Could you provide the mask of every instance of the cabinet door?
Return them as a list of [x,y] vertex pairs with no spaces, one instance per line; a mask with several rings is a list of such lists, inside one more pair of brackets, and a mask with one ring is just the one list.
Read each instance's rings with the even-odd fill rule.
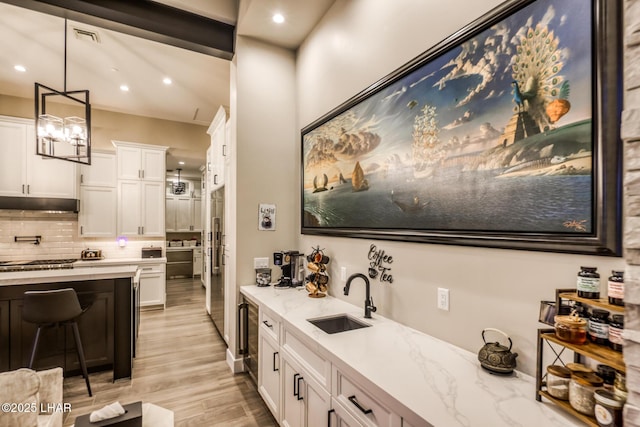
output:
[[192,219],[191,223],[192,227],[192,231],[202,231],[202,201],[199,197],[191,200],[191,211]]
[[145,182],[141,183],[142,187],[141,226],[142,226],[141,233],[146,236],[165,236],[165,219],[164,214],[165,206],[164,181],[154,182]]
[[327,413],[329,418],[327,426],[332,427],[358,427],[363,425],[345,409],[334,399],[332,399],[332,411]]
[[80,210],[78,218],[80,236],[85,237],[115,237],[117,226],[117,196],[115,188],[86,186],[81,186],[80,191]]
[[278,346],[273,339],[266,335],[261,331],[259,334],[259,360],[258,389],[260,394],[276,420],[279,420],[280,384],[280,363],[279,350]]
[[[22,197],[26,195],[26,164],[27,130],[26,124],[10,122],[0,121],[0,153],[3,153],[0,157],[0,196],[18,197]],[[32,142],[35,151],[35,138]]]
[[82,165],[81,168],[80,184],[88,186],[116,187],[117,181],[117,175],[116,156],[111,153],[105,153],[97,152],[92,150],[91,157],[91,165]]
[[142,168],[141,170],[142,158],[141,149],[135,147],[121,146],[117,146],[117,163],[118,179],[133,180],[141,179],[142,175]]
[[193,251],[193,275],[201,275],[202,273],[202,254],[201,247],[196,247]]
[[177,200],[176,230],[177,231],[190,231],[192,224],[192,215],[191,210],[192,206],[190,197],[178,197]]
[[282,382],[282,406],[281,410],[282,416],[281,425],[284,427],[302,427],[303,405],[302,400],[299,399],[299,386],[302,381],[300,378],[299,370],[294,366],[286,355],[282,353],[281,362],[281,367],[283,379]]
[[0,372],[5,372],[10,369],[9,356],[10,343],[9,326],[10,317],[9,314],[9,300],[0,301]]
[[143,268],[143,271],[140,277],[140,306],[155,306],[160,305],[164,306],[165,302],[165,274],[162,266],[156,266],[154,267],[148,266]]
[[166,154],[164,150],[142,149],[141,152],[141,164],[142,174],[141,178],[146,181],[159,181],[164,182],[166,178],[165,159]]
[[304,378],[301,382],[301,397],[304,402],[303,421],[303,425],[307,427],[323,427],[327,426],[327,416],[331,406],[331,397],[328,391],[327,391],[309,375],[303,374]]
[[[27,195],[33,197],[69,198],[76,199],[76,194],[77,180],[76,182],[78,164],[74,162],[40,156],[36,155],[35,144],[31,145],[27,143]],[[61,156],[74,154],[74,146],[67,144],[63,144],[57,149],[55,154]],[[27,141],[31,141],[35,140],[35,129],[33,125],[27,125]]]
[[173,197],[167,197],[165,200],[165,231],[170,232],[176,231],[177,206],[177,199]]
[[140,234],[142,201],[141,200],[141,183],[137,181],[120,181],[118,185],[118,235],[135,236]]

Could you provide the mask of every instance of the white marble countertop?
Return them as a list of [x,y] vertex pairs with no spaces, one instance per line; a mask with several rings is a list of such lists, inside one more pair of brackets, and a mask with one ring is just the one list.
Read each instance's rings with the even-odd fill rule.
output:
[[[330,354],[333,362],[339,369],[398,401],[411,412],[436,427],[498,427],[583,426],[580,421],[552,404],[536,402],[535,378],[516,371],[511,377],[493,375],[482,369],[475,354],[373,313],[373,319],[364,319],[364,309],[330,296],[320,299],[309,298],[303,288],[281,289],[251,285],[241,287],[241,293],[259,305],[263,305],[281,317],[284,325],[315,341],[319,349]],[[331,315],[346,313],[372,325],[371,327],[329,335],[311,324],[306,319]]]
[[8,272],[0,273],[0,286],[18,285],[44,283],[52,283],[72,281],[97,280],[104,279],[128,277],[133,277],[137,269],[137,265],[102,265],[104,266],[82,267],[75,267],[71,269],[43,270],[30,271]]
[[162,257],[158,258],[107,258],[99,260],[79,260],[74,263],[74,268],[85,267],[92,267],[112,265],[127,265],[150,264],[166,263],[167,261],[166,257]]

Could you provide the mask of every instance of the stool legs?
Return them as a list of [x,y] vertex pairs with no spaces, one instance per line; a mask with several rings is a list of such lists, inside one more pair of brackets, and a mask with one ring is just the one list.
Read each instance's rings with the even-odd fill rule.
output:
[[32,348],[32,350],[28,367],[30,368],[28,369],[33,369],[33,365],[35,360],[38,344],[39,344],[40,336],[42,328],[40,325],[37,329]]
[[[69,322],[72,326],[77,353],[83,376],[84,376],[89,396],[91,397],[92,395],[84,353],[82,345],[78,327],[77,322],[73,321]],[[43,329],[43,326],[38,326],[34,340],[28,368],[33,369],[34,364],[42,329]]]
[[77,322],[73,321],[71,324],[73,329],[77,352],[83,375],[84,376],[89,396],[92,396],[92,393],[89,380],[83,349],[78,328]]

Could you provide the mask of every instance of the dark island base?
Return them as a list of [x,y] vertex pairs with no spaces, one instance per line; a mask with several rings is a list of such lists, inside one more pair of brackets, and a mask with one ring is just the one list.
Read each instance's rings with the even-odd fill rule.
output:
[[[0,372],[12,370],[28,366],[32,343],[37,329],[36,325],[22,321],[22,307],[24,291],[74,288],[83,307],[90,306],[77,321],[89,372],[103,371],[113,369],[113,379],[131,378],[132,368],[132,352],[134,336],[132,329],[134,312],[132,308],[132,287],[130,278],[109,279],[38,284],[0,286]],[[43,332],[36,357],[34,369],[41,370],[59,366],[63,368],[65,377],[81,374],[71,326],[56,328],[49,328]]]

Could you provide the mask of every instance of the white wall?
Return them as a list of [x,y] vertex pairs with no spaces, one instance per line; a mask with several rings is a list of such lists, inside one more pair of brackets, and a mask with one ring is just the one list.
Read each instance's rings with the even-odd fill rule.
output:
[[[485,327],[494,327],[505,331],[513,340],[520,370],[533,375],[535,370],[537,328],[545,326],[537,322],[540,300],[553,300],[556,288],[575,288],[577,272],[582,265],[597,266],[605,283],[611,269],[624,269],[624,259],[615,258],[440,245],[323,237],[300,235],[298,249],[308,252],[312,246],[320,245],[333,258],[329,265],[331,275],[330,294],[363,306],[364,286],[356,282],[347,298],[342,295],[343,281],[339,280],[340,267],[345,266],[349,275],[358,272],[366,273],[368,247],[373,243],[393,256],[392,272],[394,279],[393,285],[372,280],[372,294],[378,313],[474,352],[482,347],[481,331]],[[338,0],[298,51],[297,73],[299,129],[304,127],[440,41],[500,4],[502,0],[452,0],[444,2],[417,0]],[[437,287],[450,288],[451,310],[447,312],[436,309]],[[292,142],[299,156],[300,145],[299,136]]]
[[[237,36],[236,51],[231,70],[231,118],[232,140],[235,165],[232,169],[231,183],[225,184],[232,200],[233,219],[226,224],[232,228],[228,237],[236,242],[227,240],[234,252],[231,256],[229,270],[236,291],[230,297],[230,308],[235,311],[238,286],[255,284],[254,257],[271,257],[274,250],[289,249],[295,246],[297,229],[295,225],[298,209],[297,204],[299,156],[294,148],[298,137],[295,104],[295,56],[292,51],[272,46],[248,37]],[[258,208],[260,203],[276,204],[276,231],[258,231]],[[229,350],[235,354],[229,356],[237,358],[236,318],[233,312],[229,317]],[[280,271],[276,266],[271,274],[279,278]]]

